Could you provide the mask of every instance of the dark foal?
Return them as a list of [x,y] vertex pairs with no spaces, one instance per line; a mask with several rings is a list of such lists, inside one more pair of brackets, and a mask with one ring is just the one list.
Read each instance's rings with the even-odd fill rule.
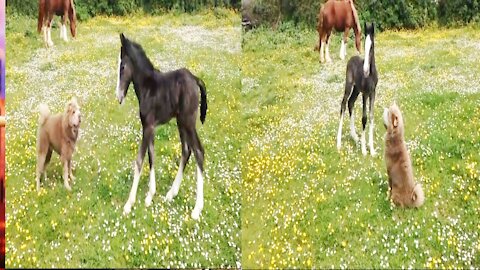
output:
[[348,61],[346,73],[345,91],[341,105],[341,109],[340,122],[337,137],[337,149],[341,149],[341,137],[343,121],[346,105],[348,99],[348,107],[350,115],[350,132],[352,139],[356,142],[358,142],[358,137],[355,131],[353,110],[355,102],[361,91],[363,100],[362,129],[361,140],[362,155],[366,155],[367,153],[365,142],[365,131],[367,120],[367,98],[369,101],[370,123],[369,144],[370,152],[373,157],[376,153],[373,144],[374,118],[374,105],[377,82],[378,82],[378,76],[375,64],[374,41],[374,23],[368,24],[370,25],[365,24],[365,60],[358,56],[354,56]]
[[166,200],[171,201],[178,193],[183,176],[184,169],[192,152],[197,162],[197,186],[196,203],[191,217],[198,220],[204,205],[203,194],[204,151],[196,130],[196,123],[199,100],[201,94],[200,117],[202,124],[205,120],[207,108],[206,90],[204,82],[195,76],[187,68],[164,73],[155,69],[140,45],[127,39],[122,33],[120,37],[122,46],[119,58],[118,79],[116,95],[121,104],[132,81],[139,104],[140,118],[143,130],[143,136],[137,159],[134,165],[134,179],[129,198],[124,207],[124,215],[128,215],[135,200],[142,167],[147,148],[148,150],[150,169],[150,176],[149,189],[145,201],[147,208],[151,203],[156,190],[155,183],[154,160],[154,135],[155,127],[169,122],[172,118],[176,118],[182,149],[182,156],[177,175],[170,190],[166,196]]

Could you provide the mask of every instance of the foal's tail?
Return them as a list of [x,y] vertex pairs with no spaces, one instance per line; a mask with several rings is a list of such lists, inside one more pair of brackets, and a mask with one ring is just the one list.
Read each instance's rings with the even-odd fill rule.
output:
[[39,113],[40,113],[38,121],[39,126],[42,126],[50,115],[50,111],[47,105],[45,104],[40,104],[38,107]]
[[37,31],[39,33],[41,32],[43,25],[44,16],[45,0],[39,0],[38,14],[38,18]]
[[200,119],[203,125],[206,117],[207,107],[207,97],[206,88],[204,82],[200,78],[196,78],[198,86],[199,86],[201,95],[200,114]]

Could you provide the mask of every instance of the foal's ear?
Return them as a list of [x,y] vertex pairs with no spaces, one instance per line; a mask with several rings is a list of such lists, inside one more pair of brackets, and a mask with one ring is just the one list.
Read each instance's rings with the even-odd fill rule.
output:
[[120,35],[120,38],[122,46],[125,46],[126,40],[126,38],[122,32]]

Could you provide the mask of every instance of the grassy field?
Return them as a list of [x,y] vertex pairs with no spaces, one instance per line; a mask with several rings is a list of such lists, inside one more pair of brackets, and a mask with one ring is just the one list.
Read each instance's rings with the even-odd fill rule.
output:
[[[478,70],[480,59],[480,30],[472,27],[457,29],[429,29],[413,31],[387,31],[376,35],[376,60],[379,77],[375,110],[375,145],[378,155],[363,157],[359,146],[355,145],[348,135],[348,119],[344,122],[343,143],[340,153],[336,148],[336,133],[338,128],[340,105],[343,94],[346,62],[339,59],[340,37],[335,35],[331,43],[332,65],[319,65],[319,53],[312,51],[318,36],[313,30],[300,30],[284,24],[277,32],[261,28],[243,35],[242,52],[242,102],[248,126],[246,132],[255,134],[244,146],[241,155],[243,189],[242,206],[242,267],[349,268],[420,268],[457,267],[468,268],[480,265],[480,154],[480,74]],[[423,184],[426,197],[425,205],[419,209],[400,209],[393,207],[387,197],[387,177],[383,155],[385,131],[382,120],[383,107],[391,105],[395,100],[402,110],[406,126],[405,137],[412,159],[415,178]],[[357,133],[361,126],[361,98],[355,108]],[[347,59],[355,53],[350,39]]]
[[[239,114],[241,91],[240,69],[241,59],[241,34],[239,14],[229,10],[213,10],[191,15],[168,15],[153,17],[140,14],[128,17],[100,17],[78,24],[78,38],[67,43],[60,40],[58,27],[51,30],[55,48],[45,49],[40,35],[36,33],[36,20],[22,17],[9,16],[7,26],[7,107],[9,124],[7,134],[7,207],[6,240],[7,267],[234,267],[241,262],[241,171],[238,162],[245,123]],[[144,204],[148,183],[148,162],[145,163],[136,202],[130,216],[124,218],[122,211],[130,190],[133,176],[133,161],[136,157],[141,137],[141,127],[138,115],[138,103],[131,88],[122,107],[116,99],[117,61],[120,47],[119,32],[143,45],[154,65],[163,71],[186,67],[206,82],[208,97],[208,110],[205,125],[197,124],[198,131],[205,149],[205,204],[199,223],[189,218],[195,202],[195,167],[190,159],[179,194],[171,204],[163,200],[175,177],[180,157],[180,145],[175,120],[157,129],[155,139],[157,190],[152,207],[147,209]],[[66,192],[61,177],[61,167],[58,155],[54,155],[47,170],[48,180],[42,183],[42,190],[38,195],[35,186],[37,107],[39,103],[47,103],[53,112],[64,111],[65,103],[73,96],[77,96],[83,112],[81,134],[73,160],[76,179],[72,192]]]

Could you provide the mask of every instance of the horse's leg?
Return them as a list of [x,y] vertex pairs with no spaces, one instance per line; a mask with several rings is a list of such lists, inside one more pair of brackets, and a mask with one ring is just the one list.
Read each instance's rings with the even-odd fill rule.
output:
[[367,154],[365,136],[365,132],[367,120],[367,95],[363,94],[362,95],[363,106],[362,111],[362,125],[361,144],[362,154],[365,156]]
[[321,63],[325,62],[324,52],[325,46],[325,42],[323,37],[320,41],[320,61]]
[[177,174],[171,188],[167,193],[165,199],[167,201],[172,201],[174,197],[178,194],[181,183],[183,177],[183,173],[186,165],[187,164],[191,154],[191,148],[188,144],[186,140],[186,131],[185,129],[179,121],[177,121],[177,124],[180,136],[182,152],[181,159],[178,170]]
[[154,126],[143,127],[143,133],[142,142],[138,154],[136,161],[134,163],[134,177],[132,187],[130,192],[129,197],[124,207],[123,215],[127,215],[130,213],[132,205],[135,203],[136,195],[144,159],[147,148],[149,144],[153,138]]
[[49,14],[48,16],[47,27],[47,43],[49,47],[52,47],[54,45],[52,40],[51,37],[51,27],[53,18],[53,14]]
[[345,30],[342,39],[341,43],[340,56],[341,59],[344,60],[346,56],[346,49],[348,38],[349,28],[345,28]]
[[326,51],[326,61],[330,63],[331,61],[332,63],[332,60],[330,56],[329,49],[330,40],[331,36],[331,30],[328,34],[327,32],[326,43],[325,49]]
[[[68,38],[66,24],[66,15],[62,15],[64,16],[61,16],[61,29],[60,33],[61,39],[62,39],[66,42],[68,42]],[[67,11],[66,9],[65,14],[67,14],[68,10]]]
[[[145,204],[148,208],[151,204],[154,196],[156,192],[155,171],[154,170],[154,136],[151,136],[151,139],[148,145],[148,154],[150,170],[149,185],[149,189],[146,195]],[[65,35],[66,33],[66,28],[65,30]]]
[[193,128],[188,134],[191,144],[197,163],[197,186],[196,203],[193,211],[192,212],[191,216],[194,220],[198,220],[204,205],[203,190],[203,175],[204,169],[203,165],[204,161],[204,150],[202,146],[195,128]]
[[369,138],[369,142],[370,152],[372,156],[375,156],[376,154],[373,143],[374,137],[374,133],[373,135],[374,129],[374,108],[375,96],[375,92],[373,91],[370,95],[369,101],[370,99],[369,107],[370,115]]
[[339,126],[337,134],[337,149],[340,150],[341,146],[341,136],[343,123],[344,115],[346,107],[347,102],[352,92],[353,88],[353,77],[347,66],[347,73],[345,85],[345,90],[341,105],[340,120]]
[[357,134],[356,133],[355,129],[354,116],[354,105],[357,98],[360,92],[359,92],[357,87],[355,86],[353,86],[353,90],[351,95],[349,99],[348,100],[348,106],[350,117],[350,134],[353,140],[357,143],[358,143],[359,139]]

